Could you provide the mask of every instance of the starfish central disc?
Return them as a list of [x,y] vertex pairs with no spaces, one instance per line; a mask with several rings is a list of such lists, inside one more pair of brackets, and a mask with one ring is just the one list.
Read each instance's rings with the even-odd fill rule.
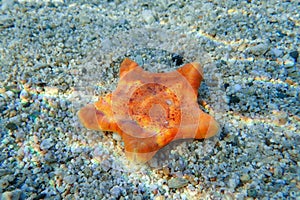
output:
[[138,125],[144,129],[148,130],[152,133],[155,134],[159,132],[163,132],[169,129],[178,128],[178,124],[180,124],[181,117],[180,102],[175,93],[171,90],[165,86],[159,84],[153,83],[148,83],[135,90],[131,97],[129,101],[129,114],[133,121],[135,121]]

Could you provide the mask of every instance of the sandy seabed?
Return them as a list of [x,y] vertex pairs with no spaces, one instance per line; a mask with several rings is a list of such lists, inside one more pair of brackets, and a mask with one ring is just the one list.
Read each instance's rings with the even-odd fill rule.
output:
[[[126,1],[29,1],[21,1],[2,0],[0,12],[0,134],[0,194],[3,199],[197,199],[300,199],[300,90],[299,86],[300,6],[298,1],[219,1]],[[133,59],[146,70],[153,72],[163,72],[175,70],[185,63],[192,61],[200,62],[204,70],[204,81],[199,89],[199,103],[206,102],[202,109],[215,117],[221,126],[221,133],[212,139],[174,142],[159,153],[148,164],[136,166],[127,162],[122,141],[118,135],[87,130],[78,122],[77,113],[84,104],[96,101],[98,97],[114,90],[118,81],[119,64],[126,57]]]

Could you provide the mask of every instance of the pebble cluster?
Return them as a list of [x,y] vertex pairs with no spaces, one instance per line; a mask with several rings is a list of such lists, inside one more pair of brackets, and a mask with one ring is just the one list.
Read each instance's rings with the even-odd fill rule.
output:
[[[66,0],[38,1],[2,0],[0,4],[0,147],[0,199],[149,199],[161,200],[166,199],[300,199],[300,193],[300,72],[299,41],[300,25],[299,3],[295,1],[219,1],[215,0],[203,1],[134,1]],[[204,67],[205,80],[200,89],[199,102],[204,110],[214,116],[221,123],[222,131],[217,137],[203,141],[187,141],[175,142],[161,151],[147,165],[137,166],[127,162],[124,152],[122,140],[115,134],[90,131],[80,125],[75,114],[83,104],[95,101],[97,97],[113,90],[118,82],[119,63],[126,56],[132,58],[147,70],[155,72],[172,71],[184,63],[196,60]]]

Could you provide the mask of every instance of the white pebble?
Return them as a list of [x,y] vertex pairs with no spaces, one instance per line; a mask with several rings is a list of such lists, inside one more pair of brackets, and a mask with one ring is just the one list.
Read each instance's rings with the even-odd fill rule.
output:
[[27,91],[23,89],[20,93],[20,98],[23,102],[27,102],[30,96],[28,92]]
[[10,99],[14,97],[14,93],[11,91],[6,91],[5,93]]
[[142,12],[142,16],[144,20],[144,21],[150,24],[154,22],[155,20],[155,18],[152,11],[150,10],[145,10]]
[[233,88],[236,93],[238,91],[241,90],[242,86],[239,84],[235,84]]

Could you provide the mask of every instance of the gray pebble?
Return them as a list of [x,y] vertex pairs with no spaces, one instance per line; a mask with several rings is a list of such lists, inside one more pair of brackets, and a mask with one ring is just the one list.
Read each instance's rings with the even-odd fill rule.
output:
[[80,22],[82,25],[86,25],[86,24],[90,23],[91,20],[90,19],[86,14],[80,14],[79,17]]
[[277,166],[274,168],[274,176],[280,178],[283,174],[283,169],[281,167]]
[[134,195],[132,199],[135,200],[142,200],[143,199],[141,195],[137,194],[139,195]]
[[0,169],[0,177],[7,175],[12,173],[13,172],[9,169]]
[[290,197],[294,198],[299,197],[300,197],[300,191],[294,190],[293,188],[293,190],[289,192]]
[[228,183],[229,187],[234,189],[234,187],[235,189],[240,182],[240,179],[238,175],[237,174],[233,174],[231,178],[229,179]]
[[239,84],[235,84],[233,87],[234,91],[236,92],[242,89],[242,86]]
[[249,181],[250,179],[250,177],[248,173],[244,174],[240,177],[240,179],[243,183]]
[[144,64],[143,57],[141,55],[137,55],[135,58],[135,60],[138,64],[139,66],[143,66]]
[[296,50],[297,51],[293,51],[289,53],[290,57],[292,57],[295,61],[296,63],[297,61],[299,56],[299,52]]
[[13,6],[15,2],[14,0],[3,0],[2,3],[1,9],[4,11],[5,10],[12,9]]
[[53,156],[52,152],[48,151],[45,155],[44,158],[46,162],[51,163],[55,161],[55,157]]
[[257,56],[261,56],[266,53],[269,48],[269,45],[265,43],[262,43],[255,46],[249,47],[245,50]]
[[2,177],[1,176],[0,183],[0,188],[3,189],[7,188],[9,186],[9,182],[7,178],[6,177],[6,176]]
[[168,184],[169,188],[174,188],[176,189],[181,188],[187,185],[188,185],[188,180],[184,179],[185,178],[175,177],[177,178],[173,178],[169,180],[168,179]]
[[110,191],[111,195],[112,195],[117,198],[121,195],[121,188],[119,186],[115,186],[113,187],[112,187]]
[[247,196],[250,197],[255,197],[253,198],[257,197],[257,190],[255,188],[251,188],[247,190]]
[[22,190],[18,189],[11,191],[7,191],[3,193],[0,199],[3,200],[19,200],[21,196],[22,192]]
[[64,181],[68,184],[72,184],[75,183],[76,179],[76,176],[74,175],[68,175],[64,177]]
[[61,109],[65,111],[65,109],[66,111],[68,107],[66,101],[64,100],[60,100],[60,105]]
[[57,186],[56,189],[60,192],[58,193],[63,193],[64,192],[66,188],[63,186]]
[[277,58],[282,56],[283,55],[283,51],[279,49],[275,48],[273,48],[272,47],[271,52],[276,58],[277,56]]
[[43,150],[47,150],[51,148],[54,144],[52,138],[48,138],[44,140],[43,140],[40,145],[40,148]]

